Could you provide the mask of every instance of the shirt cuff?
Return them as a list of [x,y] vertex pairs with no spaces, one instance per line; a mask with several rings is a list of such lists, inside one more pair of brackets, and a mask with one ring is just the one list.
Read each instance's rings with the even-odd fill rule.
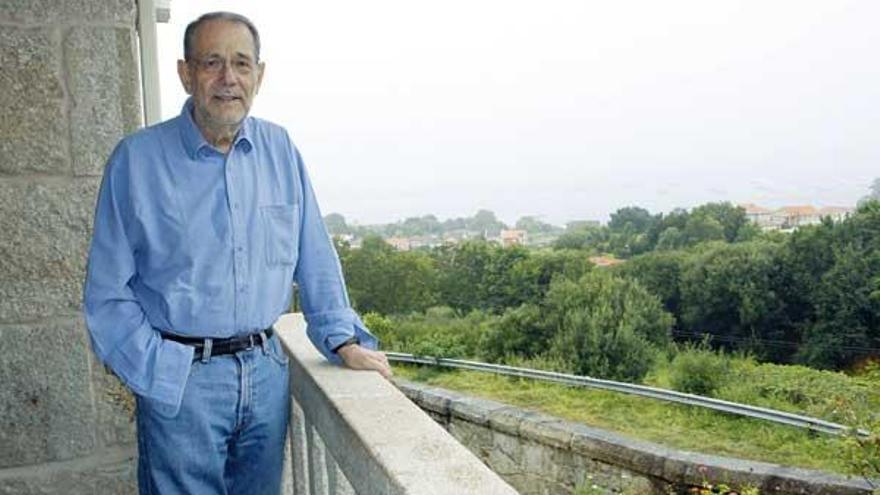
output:
[[170,413],[179,409],[191,368],[195,348],[180,343],[163,339],[156,332],[156,336],[150,336],[143,348],[120,347],[106,362],[131,390],[136,394],[161,404]]
[[307,323],[307,335],[315,346],[328,361],[338,365],[342,364],[342,359],[333,350],[347,340],[353,337],[357,338],[360,346],[374,350],[378,349],[378,340],[369,331],[355,312],[350,309],[339,310],[305,315]]
[[176,411],[180,406],[191,369],[195,348],[191,346],[165,339],[161,339],[157,359],[157,369],[164,370],[155,375],[151,392],[154,399],[167,405]]

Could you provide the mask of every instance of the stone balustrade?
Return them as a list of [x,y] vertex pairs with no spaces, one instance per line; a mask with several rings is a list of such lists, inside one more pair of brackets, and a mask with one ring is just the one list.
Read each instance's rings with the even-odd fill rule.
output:
[[300,314],[287,314],[275,326],[290,358],[292,413],[291,418],[289,463],[285,492],[297,495],[378,494],[485,495],[518,493],[413,403],[391,383],[374,372],[354,371],[331,365],[314,348],[306,337],[304,320]]

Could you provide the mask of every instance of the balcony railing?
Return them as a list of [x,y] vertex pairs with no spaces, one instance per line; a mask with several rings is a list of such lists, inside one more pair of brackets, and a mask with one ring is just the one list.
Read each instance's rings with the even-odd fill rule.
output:
[[314,348],[305,335],[305,321],[300,314],[287,314],[275,326],[290,358],[292,414],[289,433],[290,443],[286,492],[297,495],[380,494],[487,494],[517,494],[514,490],[378,373],[349,370],[329,364]]

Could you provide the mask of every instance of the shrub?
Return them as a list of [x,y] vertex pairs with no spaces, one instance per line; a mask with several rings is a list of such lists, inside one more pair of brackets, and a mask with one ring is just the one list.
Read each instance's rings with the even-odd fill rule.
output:
[[364,316],[365,323],[382,341],[382,347],[386,350],[438,357],[472,358],[478,355],[481,336],[494,318],[484,312],[474,311],[463,317],[458,316],[448,307],[429,308],[424,314],[386,317],[371,313]]
[[392,330],[393,325],[390,319],[378,313],[373,312],[369,312],[362,315],[362,319],[366,327],[379,339],[381,348],[388,350],[392,350],[396,347],[395,340],[396,336]]
[[[880,494],[880,413],[874,413],[867,415],[861,415],[850,413],[850,420],[848,421],[852,428],[847,436],[845,448],[845,455],[853,474],[861,476],[867,481],[872,488],[874,494]],[[857,433],[860,429],[869,433],[866,437]]]
[[731,377],[716,393],[717,398],[800,413],[836,422],[845,422],[852,413],[863,416],[880,408],[880,387],[863,377],[851,377],[839,372],[817,370],[797,365],[758,364],[753,359],[733,359],[731,363]]
[[650,294],[635,281],[620,278],[600,270],[593,270],[576,282],[562,279],[553,282],[545,300],[542,316],[552,323],[552,334],[548,356],[568,363],[571,373],[628,381],[640,381],[656,360],[659,351],[670,343],[669,333],[674,319],[663,308],[658,298]]
[[722,386],[728,377],[730,368],[729,358],[718,352],[713,351],[706,345],[686,346],[675,355],[670,364],[669,376],[670,386],[678,391],[706,396],[713,396],[718,389]]
[[553,331],[552,325],[542,312],[542,308],[535,304],[528,303],[515,308],[509,309],[499,318],[489,325],[480,342],[480,358],[490,362],[498,362],[507,361],[508,357],[515,356],[526,358],[532,358],[546,351]]

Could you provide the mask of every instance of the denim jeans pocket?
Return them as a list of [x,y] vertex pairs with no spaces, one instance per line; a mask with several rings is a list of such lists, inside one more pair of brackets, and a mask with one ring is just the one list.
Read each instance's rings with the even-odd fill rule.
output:
[[268,349],[267,353],[272,360],[282,366],[286,366],[289,362],[289,358],[284,350],[279,338],[276,335],[268,341]]

